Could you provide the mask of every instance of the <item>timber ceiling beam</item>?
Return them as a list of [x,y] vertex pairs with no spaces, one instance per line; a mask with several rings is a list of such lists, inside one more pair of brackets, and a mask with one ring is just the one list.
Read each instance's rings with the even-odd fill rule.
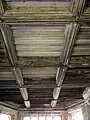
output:
[[3,15],[5,11],[3,3],[3,0],[0,0],[0,15],[2,16]]
[[77,34],[79,30],[79,24],[75,22],[76,23],[71,23],[66,25],[65,32],[65,41],[62,52],[60,58],[61,61],[63,65],[67,66],[66,67],[62,67],[58,68],[56,76],[56,82],[57,86],[58,87],[54,88],[53,92],[53,96],[54,100],[52,101],[51,102],[51,106],[54,107],[56,106],[57,100],[59,97],[60,92],[62,87],[61,86],[64,80],[66,72],[67,72],[67,68],[69,61],[70,57],[73,47]]
[[20,68],[13,68],[13,72],[16,79],[17,84],[21,87],[19,88],[21,95],[24,100],[24,103],[27,108],[31,107],[30,106],[30,101],[28,101],[28,93],[27,88],[23,87],[22,89],[22,87],[24,84],[24,82],[22,74]]
[[3,24],[1,23],[0,25],[0,29],[3,36],[4,41],[7,53],[8,53],[9,59],[11,63],[12,66],[15,66],[17,62],[17,58],[14,45],[13,44],[13,40],[12,42],[13,36],[13,34],[11,29],[9,25]]
[[20,68],[13,68],[13,72],[17,82],[20,87],[19,90],[20,88],[20,92],[24,100],[25,105],[28,109],[30,106],[30,101],[28,101],[28,93],[27,88],[23,87],[22,89],[22,87],[24,84],[24,82],[22,74]]
[[10,27],[11,26],[9,26],[5,24],[1,23],[0,25],[0,29],[3,36],[4,41],[7,53],[8,53],[9,59],[11,63],[11,64],[13,67],[13,73],[16,79],[17,84],[20,86],[19,90],[20,88],[20,92],[22,96],[22,97],[24,100],[25,105],[28,109],[30,106],[30,101],[28,101],[28,93],[26,88],[22,88],[22,85],[24,85],[24,82],[22,74],[20,69],[19,68],[15,68],[15,66],[17,62],[17,58],[14,46],[13,41],[13,36],[12,31]]
[[85,7],[86,3],[86,0],[71,0],[69,8],[71,12],[73,15],[74,16],[77,18],[81,16],[84,12]]
[[[18,110],[20,106],[20,105],[17,104],[12,102],[6,101],[8,102],[0,102],[0,105],[2,105],[9,108],[16,110]],[[3,101],[5,101],[4,99]]]
[[[6,103],[10,102],[11,101],[14,103],[21,103],[19,102],[23,103],[24,102],[20,101],[19,97],[17,95],[13,95],[15,96],[13,100],[12,99],[11,95],[9,98],[8,95],[4,95],[3,97],[0,97],[0,101],[6,101]],[[30,100],[34,101],[34,103],[43,104],[48,103],[49,105],[50,100],[54,100],[52,98],[48,98],[47,96],[47,98],[43,97],[44,98],[40,97],[36,98],[38,97],[34,98],[30,98]],[[62,101],[66,99],[67,100],[68,98],[68,100],[74,99],[72,100],[82,99],[84,98],[80,96],[82,95],[75,95],[77,96],[73,95],[69,96],[68,95],[66,96],[62,96],[59,100],[58,98],[58,102],[62,102]],[[57,103],[59,104],[61,103]],[[70,98],[71,99],[69,99],[69,98]],[[46,101],[46,99],[47,99],[47,100]]]
[[90,87],[88,87],[84,90],[83,94],[84,102],[88,104],[90,107]]
[[84,104],[84,100],[83,99],[79,99],[75,101],[74,102],[69,104],[70,105],[66,105],[65,110],[67,110],[76,106]]
[[[30,84],[28,85],[23,85],[22,88],[26,88],[35,89],[46,89],[50,88],[51,89],[56,87],[57,88],[56,91],[60,92],[58,91],[60,91],[59,88],[59,87],[58,87],[54,84],[42,84],[44,85],[39,84],[35,85],[37,84]],[[88,83],[85,82],[83,83],[69,83],[71,84],[67,83],[65,84],[63,83],[60,87],[61,88],[81,88],[90,87],[90,83],[86,82]],[[21,88],[19,85],[0,85],[0,89],[14,89]],[[56,93],[55,91],[53,92]]]

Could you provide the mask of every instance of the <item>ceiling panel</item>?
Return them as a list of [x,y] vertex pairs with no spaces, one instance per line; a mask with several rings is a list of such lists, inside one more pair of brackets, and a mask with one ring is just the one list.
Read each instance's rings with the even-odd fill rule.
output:
[[16,48],[18,56],[23,57],[27,57],[27,56],[31,57],[36,56],[44,57],[51,56],[60,56],[60,55],[62,48],[64,40],[64,33],[65,25],[59,26],[50,26],[52,25],[48,26],[47,25],[45,26],[41,25],[42,26],[22,26],[18,27],[20,26],[14,27],[12,25],[13,34],[15,41]]
[[40,67],[36,68],[32,68],[22,69],[23,77],[28,78],[51,78],[55,77],[57,69],[58,68],[50,67]]
[[65,19],[70,18],[72,18],[72,14],[70,12],[68,8],[69,4],[69,2],[65,2],[61,1],[63,2],[55,1],[50,2],[48,1],[44,2],[38,1],[34,2],[30,1],[32,2],[27,1],[29,2],[25,2],[19,1],[21,2],[8,2],[8,7],[3,16],[4,20],[8,22],[8,20],[10,21],[17,20],[17,21],[19,20],[18,17],[23,21],[27,20],[30,21],[41,21],[39,20],[45,21],[49,21],[47,20],[54,21],[52,20],[57,21],[60,19],[67,18]]

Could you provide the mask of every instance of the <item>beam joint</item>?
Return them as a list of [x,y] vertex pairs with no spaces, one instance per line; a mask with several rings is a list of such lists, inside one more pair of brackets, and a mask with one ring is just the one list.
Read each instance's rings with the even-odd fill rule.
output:
[[86,0],[71,0],[70,5],[69,7],[70,11],[73,15],[74,16],[77,18],[79,18],[81,15],[82,17],[82,15],[84,12],[85,8]]

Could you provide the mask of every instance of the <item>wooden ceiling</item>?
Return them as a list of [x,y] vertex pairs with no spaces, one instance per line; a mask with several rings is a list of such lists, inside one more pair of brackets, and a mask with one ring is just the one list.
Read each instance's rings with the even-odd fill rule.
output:
[[27,108],[30,110],[44,109],[48,108],[48,110],[64,110],[74,103],[77,103],[83,100],[82,94],[86,87],[90,87],[90,27],[90,4],[89,0],[48,0],[50,1],[42,0],[33,0],[35,1],[29,0],[2,0],[0,3],[0,8],[1,12],[0,13],[0,101],[8,102],[12,102],[18,104],[20,108]]

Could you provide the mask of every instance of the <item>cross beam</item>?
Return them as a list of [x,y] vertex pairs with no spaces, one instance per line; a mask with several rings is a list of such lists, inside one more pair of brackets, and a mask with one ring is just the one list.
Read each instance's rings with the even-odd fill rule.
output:
[[85,8],[86,0],[71,0],[69,8],[71,12],[73,15],[74,16],[78,18],[79,17],[83,14]]
[[51,102],[51,106],[54,107],[56,106],[57,100],[59,97],[60,92],[62,87],[61,86],[64,80],[66,72],[67,72],[67,68],[69,60],[72,50],[76,37],[79,30],[79,24],[75,23],[69,23],[71,24],[67,24],[65,30],[65,41],[62,52],[60,58],[61,61],[64,66],[65,64],[65,67],[62,67],[58,68],[56,76],[56,82],[57,86],[58,87],[54,88],[53,92],[53,96],[54,100],[52,101]]
[[11,64],[13,67],[13,73],[16,79],[17,84],[20,86],[19,90],[20,88],[20,92],[22,96],[22,97],[24,100],[25,105],[28,109],[30,106],[30,101],[28,101],[28,93],[26,88],[22,88],[22,87],[24,84],[24,82],[22,74],[20,68],[15,68],[15,66],[17,63],[17,58],[14,46],[12,39],[13,41],[13,34],[11,29],[10,26],[9,26],[5,24],[0,23],[2,24],[0,24],[0,29],[2,33],[4,40],[5,45],[7,53],[8,53],[9,59],[11,63]]
[[[49,89],[47,88],[53,89],[54,87],[54,90],[56,86],[57,89],[53,91],[55,91],[53,94],[57,93],[56,92],[56,90],[59,91],[59,87],[58,88],[55,84],[36,84],[38,85],[34,84],[31,84],[27,85],[23,85],[22,88],[27,88],[34,89]],[[63,83],[60,87],[63,88],[81,88],[90,87],[90,83],[86,82],[82,83],[81,82],[79,83]],[[11,85],[7,84],[9,85],[0,85],[0,90],[3,89],[16,89],[19,88],[17,89],[21,88],[19,85]],[[53,95],[54,97],[55,99],[55,95]]]

